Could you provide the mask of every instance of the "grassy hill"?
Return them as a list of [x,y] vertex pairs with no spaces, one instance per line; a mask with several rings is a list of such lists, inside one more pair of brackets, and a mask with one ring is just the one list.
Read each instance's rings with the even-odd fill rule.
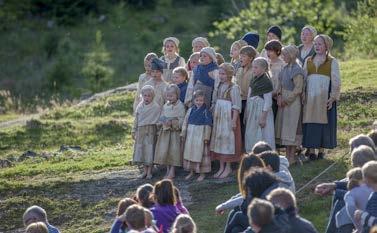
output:
[[[22,226],[22,213],[30,205],[37,204],[46,208],[51,222],[66,232],[107,232],[114,218],[116,205],[121,198],[132,194],[137,186],[144,182],[135,178],[138,172],[136,167],[130,166],[133,142],[130,135],[132,120],[132,109],[133,93],[122,93],[107,97],[84,106],[62,106],[51,110],[38,119],[30,120],[24,125],[0,128],[0,159],[10,161],[13,166],[0,169],[0,232],[17,232]],[[377,119],[377,80],[374,76],[377,71],[377,60],[357,60],[341,62],[342,80],[342,96],[339,105],[339,128],[338,133],[339,147],[331,152],[329,157],[324,160],[293,167],[292,172],[298,188],[304,184],[333,162],[338,161],[337,165],[316,182],[328,181],[343,177],[349,166],[348,156],[341,158],[348,148],[348,139],[356,134],[369,132],[373,121]],[[224,183],[210,179],[200,184],[183,181],[181,174],[175,182],[183,190],[184,198],[194,219],[198,224],[200,232],[221,232],[227,216],[215,216],[214,207],[220,202],[238,192],[235,178],[230,178]],[[312,194],[314,184],[297,194],[301,214],[313,222],[320,231],[324,230],[331,202],[329,198],[320,198]],[[0,121],[16,117],[11,116]],[[161,178],[156,176],[153,182]]]

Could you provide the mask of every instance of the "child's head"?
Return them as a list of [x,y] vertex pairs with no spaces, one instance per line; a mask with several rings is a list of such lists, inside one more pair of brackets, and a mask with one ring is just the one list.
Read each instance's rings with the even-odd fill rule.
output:
[[166,87],[165,92],[165,93],[167,101],[171,102],[172,103],[176,103],[179,98],[180,94],[180,90],[179,87],[175,84],[170,84]]
[[317,32],[315,28],[309,25],[305,26],[304,26],[301,31],[301,35],[300,35],[302,43],[305,44],[313,43],[314,38],[317,34]]
[[233,76],[234,72],[234,67],[229,63],[222,63],[219,67],[219,77],[221,82],[230,82]]
[[141,205],[146,208],[149,208],[153,206],[154,204],[153,199],[152,201],[151,195],[153,191],[153,186],[150,184],[144,184],[140,186],[139,186],[136,192],[136,196],[139,203]]
[[215,48],[209,47],[204,47],[200,52],[200,60],[199,58],[200,64],[207,65],[211,63],[212,62],[216,63],[217,61],[216,53],[214,49]]
[[117,216],[120,216],[124,214],[127,209],[128,208],[132,205],[136,204],[138,203],[134,200],[130,198],[125,198],[121,200],[120,200],[118,204],[117,212]]
[[196,91],[195,91],[193,95],[194,103],[197,108],[200,108],[205,102],[205,94],[202,90],[198,90]]
[[200,52],[202,48],[207,47],[211,46],[210,45],[207,39],[208,38],[200,37],[196,37],[192,42],[193,53]]
[[138,230],[145,229],[145,212],[144,207],[134,204],[127,209],[125,213],[125,220],[127,224],[129,230],[134,229],[134,230]]
[[230,51],[230,56],[232,59],[233,60],[238,60],[240,55],[240,51],[242,47],[247,46],[247,45],[246,41],[242,40],[236,40],[238,41],[234,41],[231,46]]
[[25,226],[27,226],[35,222],[42,222],[47,223],[47,214],[45,210],[41,207],[35,205],[30,207],[24,212],[23,217],[23,222]]
[[250,155],[245,155],[242,159],[239,166],[238,173],[238,183],[240,192],[245,198],[246,196],[246,190],[243,189],[243,181],[245,176],[249,171],[250,169],[254,167],[258,167],[262,168],[266,166],[265,165],[262,159],[257,156],[253,154],[248,154]]
[[163,40],[163,46],[162,51],[164,54],[165,55],[171,56],[175,55],[179,53],[179,40],[175,37],[168,37]]
[[172,227],[172,233],[195,233],[197,232],[196,225],[192,218],[189,215],[185,214],[180,214],[176,219]]
[[292,64],[296,62],[297,56],[299,52],[298,48],[294,45],[283,46],[282,53],[284,62],[288,64]]
[[348,190],[350,190],[354,188],[359,186],[362,181],[363,181],[362,170],[359,166],[348,171],[346,177],[347,175],[348,180],[347,187]]
[[142,97],[143,101],[146,105],[150,104],[152,102],[155,95],[153,86],[149,85],[146,85],[142,87],[141,92]]
[[323,34],[319,34],[321,35],[317,35],[314,39],[314,47],[316,54],[320,55],[324,55],[329,54],[331,50],[333,45],[333,41],[332,38],[327,35]]
[[37,222],[33,223],[27,226],[25,233],[48,233],[48,229],[45,223],[43,222]]
[[370,138],[371,138],[375,145],[377,145],[377,129],[372,130],[371,132],[369,132],[367,136]]
[[145,56],[144,61],[144,65],[145,71],[146,73],[150,73],[151,71],[151,63],[154,58],[158,58],[156,54],[154,53],[149,53]]
[[269,41],[274,40],[272,39],[278,40],[280,41],[282,36],[282,32],[279,26],[271,26],[267,31],[267,41]]
[[259,154],[258,155],[264,162],[265,164],[267,169],[275,173],[278,172],[279,172],[280,162],[280,158],[278,154],[276,152],[272,151],[266,151]]
[[256,49],[252,46],[248,45],[241,48],[240,53],[240,63],[242,67],[245,67],[251,64],[254,59],[256,58],[257,54],[257,53]]
[[362,146],[359,146],[352,151],[351,156],[352,166],[355,167],[361,167],[366,163],[373,160],[376,160],[376,155],[374,151],[373,151],[371,147],[364,145],[360,145]]
[[280,41],[278,40],[269,40],[265,45],[265,47],[264,47],[267,53],[268,58],[272,60],[273,59],[275,59],[279,57],[281,53],[282,47],[282,45]]
[[349,140],[350,150],[351,152],[356,148],[361,145],[365,145],[368,146],[373,149],[374,152],[376,152],[375,146],[376,148],[376,146],[372,139],[366,135],[362,134],[360,134],[354,137]]
[[144,207],[145,221],[145,225],[146,227],[150,227],[153,226],[153,221],[154,217],[152,212],[146,207]]
[[259,228],[259,229],[271,223],[273,219],[274,213],[274,207],[270,202],[258,198],[254,198],[248,207],[248,216],[250,225],[254,228]]
[[165,62],[157,58],[153,58],[151,64],[151,74],[152,78],[157,80],[161,80],[163,72]]
[[271,151],[272,149],[271,147],[267,142],[263,141],[259,141],[253,146],[252,151],[252,153],[256,155],[257,155],[265,151]]
[[200,52],[195,52],[191,54],[188,61],[188,70],[192,71],[190,70],[192,70],[199,64]]
[[273,190],[268,194],[267,199],[269,201],[275,206],[277,206],[285,210],[289,208],[293,208],[296,209],[297,207],[296,203],[296,199],[293,193],[289,190],[285,188],[278,188]]
[[160,181],[159,181],[155,184],[153,193],[154,191],[155,201],[160,205],[175,205],[176,201],[174,193],[174,187],[172,181],[167,179],[165,179]]
[[278,181],[275,175],[269,171],[264,168],[252,168],[245,176],[243,183],[243,188],[246,192],[246,196],[249,197],[261,197],[264,192],[272,185],[278,182]]
[[222,54],[218,53],[216,53],[216,60],[218,65],[220,65],[224,63],[225,61],[225,60]]
[[257,57],[259,58],[254,59],[252,63],[252,74],[256,77],[258,77],[267,72],[268,72],[268,63],[267,59],[266,59],[262,57]]
[[363,179],[365,183],[369,186],[376,186],[377,184],[377,161],[370,161],[363,165],[362,169]]
[[173,71],[172,79],[173,83],[178,85],[179,84],[186,82],[188,78],[188,74],[186,69],[183,67],[176,67]]

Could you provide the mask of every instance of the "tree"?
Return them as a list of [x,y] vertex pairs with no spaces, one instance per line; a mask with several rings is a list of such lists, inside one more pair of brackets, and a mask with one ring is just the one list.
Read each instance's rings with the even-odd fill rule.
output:
[[104,44],[102,41],[102,35],[101,31],[96,31],[96,39],[91,52],[89,52],[85,55],[85,59],[82,71],[83,76],[88,80],[90,88],[93,92],[97,92],[104,89],[104,88],[108,87],[112,80],[112,77],[114,72],[112,68],[107,65],[110,60],[110,53],[106,49]]

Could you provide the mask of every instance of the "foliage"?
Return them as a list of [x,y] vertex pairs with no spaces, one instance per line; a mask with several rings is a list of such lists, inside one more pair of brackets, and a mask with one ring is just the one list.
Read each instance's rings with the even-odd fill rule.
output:
[[96,35],[96,39],[91,52],[87,53],[85,56],[85,60],[84,65],[82,69],[82,74],[89,82],[90,87],[93,92],[97,92],[104,89],[109,86],[110,86],[113,73],[114,73],[113,69],[107,65],[111,58],[110,54],[107,50],[102,40],[102,32],[97,30]]
[[347,26],[343,34],[345,41],[345,50],[347,57],[357,56],[364,57],[377,57],[377,46],[376,48],[377,40],[377,0],[363,0],[358,2],[357,10],[352,13],[352,17],[349,18],[347,22]]
[[[319,32],[328,34],[332,36],[336,36],[336,32],[342,30],[343,24],[343,19],[345,14],[345,8],[342,6],[335,6],[334,2],[330,0],[321,1],[319,0],[295,0],[287,1],[273,0],[269,1],[255,0],[250,2],[249,7],[240,11],[238,15],[229,18],[221,21],[214,22],[215,30],[210,34],[212,37],[221,36],[225,36],[229,39],[233,40],[242,36],[245,32],[250,31],[258,32],[261,36],[261,41],[265,41],[267,28],[272,25],[279,25],[283,30],[283,42],[296,44],[301,43],[299,39],[301,28],[308,24],[314,26]],[[263,46],[262,42],[259,47]]]

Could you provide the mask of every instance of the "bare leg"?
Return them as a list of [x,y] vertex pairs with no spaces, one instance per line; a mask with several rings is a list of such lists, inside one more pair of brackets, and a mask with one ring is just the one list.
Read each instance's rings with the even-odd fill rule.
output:
[[146,179],[151,179],[152,177],[152,166],[147,166],[147,172]]
[[286,155],[290,165],[295,163],[295,153],[296,147],[294,146],[287,146],[286,149]]
[[175,176],[175,167],[174,166],[170,166],[170,170],[168,175],[167,178],[168,179],[173,179]]
[[231,167],[231,163],[230,162],[226,162],[226,164],[225,168],[223,172],[219,178],[226,178],[232,171]]
[[194,175],[194,171],[192,170],[190,170],[189,176],[188,174],[185,178],[185,180],[187,180],[191,179]]
[[168,177],[170,173],[170,166],[166,166],[166,173],[164,177],[164,178],[168,178]]
[[198,182],[199,180],[199,182],[204,180],[205,176],[205,173],[200,173],[200,175],[197,179]]
[[138,178],[143,179],[147,176],[147,166],[144,165],[143,168],[143,173],[142,174],[138,176]]
[[219,160],[220,164],[220,167],[217,173],[215,173],[213,177],[216,178],[218,178],[224,170],[224,162],[220,161]]

